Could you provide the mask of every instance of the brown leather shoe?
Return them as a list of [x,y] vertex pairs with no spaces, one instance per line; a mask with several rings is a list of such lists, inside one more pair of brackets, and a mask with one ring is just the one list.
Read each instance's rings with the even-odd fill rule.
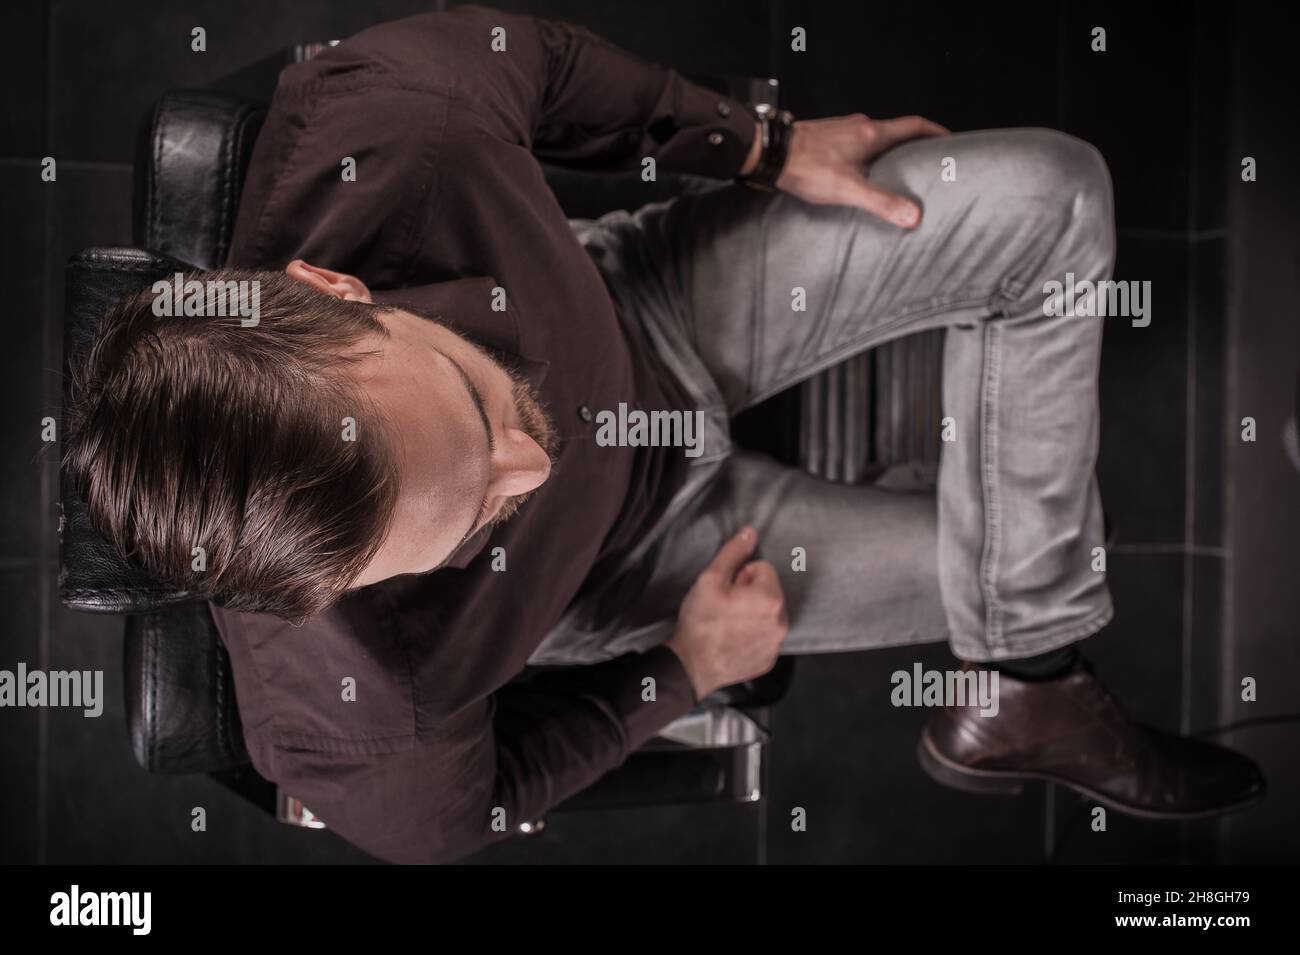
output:
[[[976,706],[948,706],[935,710],[923,731],[917,748],[922,768],[939,783],[971,792],[1015,794],[1021,791],[1025,779],[1059,783],[1120,812],[1150,819],[1186,819],[1210,816],[1243,808],[1261,799],[1266,787],[1262,772],[1252,760],[1217,745],[1164,732],[1131,721],[1101,683],[1085,668],[1055,680],[1028,683],[999,672],[999,709],[995,716],[981,717]],[[978,664],[965,663],[962,670],[979,670]]]

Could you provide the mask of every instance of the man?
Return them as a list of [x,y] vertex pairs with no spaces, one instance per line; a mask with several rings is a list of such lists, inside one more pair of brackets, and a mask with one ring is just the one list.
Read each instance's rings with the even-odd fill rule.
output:
[[[440,861],[465,856],[584,788],[715,689],[766,673],[780,652],[813,653],[948,639],[957,657],[1001,676],[997,716],[954,705],[937,710],[920,743],[921,762],[941,782],[982,791],[1012,791],[1028,778],[1054,779],[1128,813],[1176,819],[1234,809],[1259,797],[1263,780],[1242,756],[1133,725],[1082,663],[1073,645],[1110,621],[1111,599],[1092,559],[1104,533],[1094,477],[1101,318],[1049,317],[1042,288],[1050,280],[1107,278],[1114,256],[1109,174],[1092,146],[1044,129],[951,135],[929,120],[846,117],[790,123],[697,88],[576,28],[474,7],[377,26],[284,73],[252,160],[226,271],[206,278],[260,283],[260,318],[158,319],[146,292],[113,308],[75,382],[66,455],[101,532],[160,579],[208,597],[230,659],[252,762],[359,847],[390,861]],[[947,327],[944,369],[945,442],[938,499],[827,483],[730,448],[728,417],[848,356],[903,334]],[[585,168],[672,168],[740,183],[593,222],[565,220],[535,158]],[[515,679],[527,664],[587,664]]]

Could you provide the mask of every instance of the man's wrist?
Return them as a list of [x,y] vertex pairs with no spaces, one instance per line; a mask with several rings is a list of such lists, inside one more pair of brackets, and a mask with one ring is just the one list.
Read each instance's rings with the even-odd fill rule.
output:
[[689,653],[679,641],[674,637],[664,644],[676,655],[684,670],[690,683],[697,703],[714,688],[705,686],[698,674],[692,658]]
[[[766,104],[754,108],[758,126],[757,138],[745,165],[745,169],[737,176],[737,180],[746,185],[766,191],[776,191],[788,159],[794,132],[794,116],[787,110],[781,110]],[[758,153],[756,162],[749,162],[756,147]]]

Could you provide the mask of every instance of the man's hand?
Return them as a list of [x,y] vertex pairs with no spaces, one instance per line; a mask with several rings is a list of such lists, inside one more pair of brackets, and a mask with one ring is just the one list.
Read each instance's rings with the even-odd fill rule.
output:
[[680,657],[699,699],[716,689],[762,675],[775,665],[780,646],[789,629],[783,592],[773,564],[760,560],[749,560],[757,544],[757,534],[752,527],[745,527],[722,546],[713,560],[699,576],[681,605],[676,632],[667,644]]
[[855,206],[903,228],[913,228],[920,223],[921,210],[912,200],[890,193],[867,179],[869,162],[894,145],[917,138],[950,134],[945,127],[918,116],[873,121],[861,113],[849,116],[794,122],[786,165],[776,185],[782,190],[814,204],[839,204]]

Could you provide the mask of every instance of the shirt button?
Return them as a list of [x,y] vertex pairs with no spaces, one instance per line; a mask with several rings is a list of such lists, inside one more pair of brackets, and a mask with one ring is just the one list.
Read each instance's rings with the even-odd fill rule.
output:
[[717,132],[712,132],[707,138],[707,142],[711,145],[715,146],[720,145],[723,141],[723,137],[721,133]]
[[578,416],[583,422],[590,423],[592,420],[592,413],[589,407],[585,405],[580,405],[577,409]]
[[721,117],[726,118],[730,116],[731,110],[730,105],[724,102],[719,102],[717,105],[717,112]]

